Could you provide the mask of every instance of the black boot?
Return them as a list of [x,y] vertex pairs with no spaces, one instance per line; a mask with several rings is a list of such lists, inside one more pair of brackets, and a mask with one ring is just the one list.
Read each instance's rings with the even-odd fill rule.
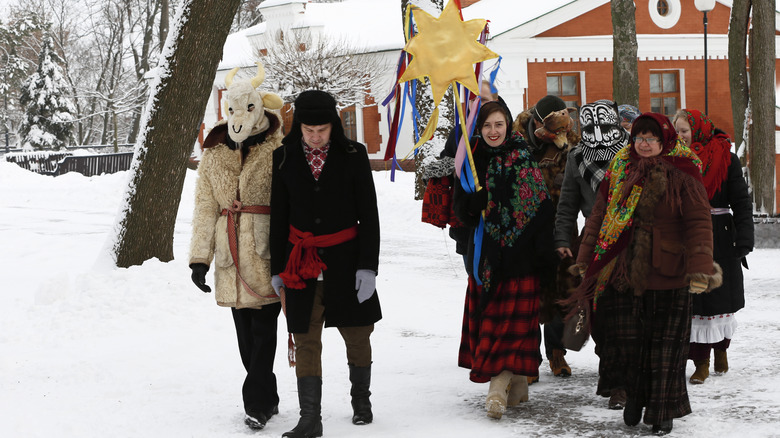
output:
[[359,425],[370,424],[373,420],[373,415],[371,409],[371,403],[369,399],[370,395],[371,365],[364,367],[360,367],[349,365],[350,375],[350,380],[352,384],[350,394],[352,397],[351,403],[353,408],[353,415],[352,420],[353,424]]
[[254,430],[260,430],[264,428],[268,420],[274,415],[279,414],[278,407],[279,406],[275,406],[265,412],[261,411],[247,410],[246,413],[245,424],[250,428]]
[[300,409],[300,418],[298,424],[291,430],[283,434],[282,437],[299,438],[304,438],[321,437],[323,432],[323,428],[321,420],[321,411],[322,379],[320,376],[309,376],[297,378],[298,394]]
[[643,406],[634,399],[629,398],[625,405],[623,413],[624,423],[629,426],[636,426],[640,422],[642,415]]
[[673,427],[673,419],[668,419],[670,420],[663,421],[658,424],[653,424],[652,432],[657,435],[665,435],[671,432]]

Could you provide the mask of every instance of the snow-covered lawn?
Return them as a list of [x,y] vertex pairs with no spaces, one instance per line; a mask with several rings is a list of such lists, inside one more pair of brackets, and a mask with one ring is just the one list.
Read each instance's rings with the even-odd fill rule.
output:
[[[187,261],[196,173],[189,170],[177,219],[174,262],[152,260],[131,269],[114,269],[100,252],[115,219],[127,179],[126,173],[87,178],[73,173],[54,178],[37,175],[0,160],[0,437],[206,437],[279,436],[297,423],[298,411],[294,371],[286,366],[286,326],[281,318],[276,370],[281,397],[280,412],[261,432],[250,432],[243,424],[240,390],[244,372],[239,359],[230,311],[215,305],[213,295],[201,293],[191,282]],[[378,285],[384,316],[373,335],[374,361],[372,386],[375,422],[367,426],[352,426],[346,361],[343,344],[336,330],[325,330],[324,353],[323,417],[325,437],[406,437],[649,436],[649,426],[625,427],[620,412],[606,409],[606,399],[594,396],[598,365],[591,341],[581,352],[566,355],[575,375],[566,379],[552,377],[546,361],[541,368],[541,382],[530,387],[530,401],[510,410],[500,422],[485,417],[484,402],[487,386],[469,382],[467,371],[456,366],[466,279],[461,260],[445,232],[420,221],[420,203],[413,200],[413,176],[400,173],[392,184],[386,171],[374,173],[380,202],[382,245]],[[780,250],[762,249],[749,256],[751,268],[746,274],[747,307],[738,313],[740,327],[729,351],[730,372],[689,388],[693,414],[675,422],[673,437],[780,437],[780,321]]]

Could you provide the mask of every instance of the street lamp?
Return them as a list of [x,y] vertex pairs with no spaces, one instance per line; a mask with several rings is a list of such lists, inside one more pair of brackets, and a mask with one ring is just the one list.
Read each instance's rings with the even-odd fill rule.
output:
[[707,13],[715,8],[715,0],[695,0],[695,6],[699,11],[703,12],[704,40],[704,86],[705,108],[705,114],[709,115],[708,106],[708,70],[707,63],[708,59],[707,50]]

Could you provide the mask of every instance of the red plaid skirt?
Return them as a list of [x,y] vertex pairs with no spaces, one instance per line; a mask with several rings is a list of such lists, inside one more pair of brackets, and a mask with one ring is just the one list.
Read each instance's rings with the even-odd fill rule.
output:
[[469,277],[458,362],[459,366],[470,369],[470,380],[479,383],[489,382],[491,378],[506,370],[518,375],[537,376],[542,357],[540,351],[541,333],[539,323],[539,302],[540,286],[538,276],[507,279],[498,284],[485,310],[479,311],[479,296],[482,292],[482,286],[477,286],[473,278]]

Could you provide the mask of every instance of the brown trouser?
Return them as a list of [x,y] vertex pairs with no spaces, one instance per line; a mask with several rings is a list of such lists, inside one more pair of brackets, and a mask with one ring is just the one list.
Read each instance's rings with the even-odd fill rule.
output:
[[[297,333],[293,334],[296,347],[296,374],[297,378],[312,376],[322,376],[322,364],[321,360],[322,346],[321,337],[323,328],[325,307],[323,303],[323,282],[318,280],[315,292],[314,301],[308,333]],[[370,341],[370,336],[374,328],[374,325],[351,327],[337,327],[345,343],[348,364],[360,367],[366,367],[372,364],[372,355]]]

